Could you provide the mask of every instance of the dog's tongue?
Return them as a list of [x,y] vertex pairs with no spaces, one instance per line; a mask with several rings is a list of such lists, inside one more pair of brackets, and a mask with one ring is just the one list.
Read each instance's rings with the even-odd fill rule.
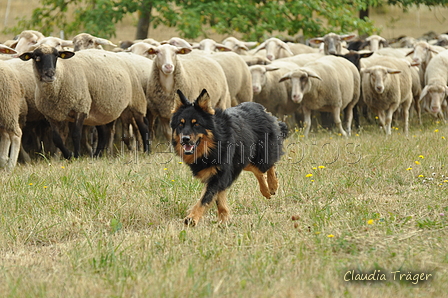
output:
[[193,150],[194,146],[194,145],[185,144],[184,146],[183,144],[183,147],[184,151],[189,152],[191,152]]

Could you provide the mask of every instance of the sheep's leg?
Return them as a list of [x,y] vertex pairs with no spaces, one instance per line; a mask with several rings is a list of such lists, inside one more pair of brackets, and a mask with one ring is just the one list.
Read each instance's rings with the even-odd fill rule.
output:
[[303,107],[304,121],[305,129],[304,133],[305,137],[309,137],[308,136],[311,126],[311,110],[305,107]]
[[[349,104],[344,110],[344,120],[346,128],[346,133],[347,131],[348,136],[351,136],[351,128],[352,122],[355,112],[356,109],[357,111],[357,107],[358,106]],[[358,125],[359,123],[359,118],[358,120]],[[358,118],[358,115],[357,116]]]
[[266,177],[263,172],[260,171],[257,167],[252,164],[250,164],[244,168],[244,170],[249,171],[250,171],[254,174],[258,181],[260,187],[260,191],[265,198],[270,199],[271,195],[271,193],[268,186]]
[[225,223],[228,222],[230,215],[229,208],[227,204],[226,192],[225,191],[221,191],[220,193],[219,191],[216,197],[216,201],[218,210],[218,219],[221,223]]
[[149,142],[150,138],[148,125],[145,123],[143,115],[135,113],[134,114],[134,118],[139,130],[140,134],[142,138],[143,144],[143,151],[149,153],[150,151],[150,146],[149,148],[150,143]]
[[416,99],[415,97],[414,103],[414,107],[416,111],[418,118],[419,123],[420,127],[422,124],[421,113],[421,109],[419,97],[417,97]]
[[382,127],[386,134],[387,134],[386,119],[386,115],[384,110],[378,110],[377,113],[380,126]]
[[97,156],[101,156],[102,152],[106,149],[108,148],[112,133],[114,130],[115,121],[113,121],[105,125],[97,126],[96,126],[98,133],[98,145],[94,154],[95,158]]
[[65,146],[61,136],[62,128],[64,122],[59,122],[51,120],[49,120],[52,130],[52,136],[53,142],[57,148],[61,151],[65,159],[70,159],[72,155],[72,154]]
[[9,134],[11,142],[9,158],[7,166],[7,170],[11,170],[16,166],[21,146],[21,139],[22,133],[21,129],[17,126],[16,131],[17,132],[12,132]]
[[75,118],[75,120],[72,133],[72,137],[74,149],[74,157],[77,158],[80,156],[81,139],[82,135],[83,124],[85,119],[87,115],[84,113],[78,113]]
[[9,151],[11,143],[10,136],[6,131],[2,130],[1,129],[0,136],[0,167],[3,168],[7,165],[8,161]]
[[168,118],[160,118],[160,124],[161,122],[163,132],[167,140],[171,141],[171,129],[169,123],[170,119]]
[[[334,121],[336,125],[339,129],[341,133],[344,137],[347,137],[347,133],[345,131],[342,126],[342,122],[340,118],[340,107],[334,107],[333,109],[333,113]],[[351,120],[350,118],[350,122],[351,124]],[[352,117],[352,116],[353,115],[349,116]]]
[[406,136],[408,136],[409,118],[409,111],[413,101],[412,96],[410,95],[407,101],[403,103],[404,115],[404,131]]
[[392,106],[387,110],[386,115],[385,123],[386,129],[386,133],[387,135],[391,135],[391,127],[393,116],[394,113],[396,109]]

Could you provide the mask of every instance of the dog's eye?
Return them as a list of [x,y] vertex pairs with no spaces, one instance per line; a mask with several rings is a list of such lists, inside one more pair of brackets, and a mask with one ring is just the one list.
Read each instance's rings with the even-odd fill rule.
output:
[[199,127],[200,126],[199,123],[194,123],[194,127]]
[[179,127],[183,127],[185,125],[183,123],[179,123]]

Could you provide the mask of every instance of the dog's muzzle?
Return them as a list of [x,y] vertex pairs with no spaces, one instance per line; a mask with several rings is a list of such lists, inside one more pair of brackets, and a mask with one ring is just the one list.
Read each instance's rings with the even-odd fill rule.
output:
[[194,152],[194,151],[200,142],[200,138],[195,142],[192,141],[190,136],[186,135],[183,135],[181,139],[181,144],[185,154],[188,155],[193,154]]

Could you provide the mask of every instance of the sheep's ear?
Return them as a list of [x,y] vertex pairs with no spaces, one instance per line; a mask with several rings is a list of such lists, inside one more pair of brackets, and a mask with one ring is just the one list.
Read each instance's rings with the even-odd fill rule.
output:
[[216,44],[216,48],[220,51],[224,52],[227,51],[232,51],[232,49],[228,47],[221,44]]
[[177,92],[178,96],[176,97],[175,98],[174,108],[172,111],[173,114],[179,110],[182,106],[191,106],[192,104],[178,88]]
[[349,41],[355,38],[357,36],[354,34],[348,34],[344,35],[340,35],[340,38],[344,41]]
[[6,46],[0,45],[0,53],[5,54],[17,54],[17,52],[13,49]]
[[265,41],[259,45],[254,49],[254,53],[256,53],[261,50],[264,49],[265,49],[266,43],[266,41]]
[[276,66],[266,65],[265,68],[266,71],[272,71],[277,70],[280,68]]
[[414,52],[414,50],[411,51],[404,56],[407,56],[412,55]]
[[387,71],[388,74],[397,74],[401,73],[401,70],[393,69],[388,68]]
[[315,78],[321,81],[322,81],[321,77],[319,76],[315,73],[313,71],[307,70],[308,77],[313,78]]
[[35,57],[33,52],[28,52],[24,53],[20,55],[19,56],[20,59],[24,61],[27,61],[31,59],[35,59],[33,58]]
[[183,47],[179,49],[175,52],[178,54],[187,54],[191,52],[192,50],[191,48]]
[[206,89],[203,89],[201,93],[194,103],[196,105],[200,108],[205,112],[209,114],[213,115],[215,114],[215,110],[212,108],[211,104],[211,100],[209,95]]
[[437,54],[440,52],[434,49],[434,48],[430,46],[429,49],[429,51],[434,53]]
[[62,59],[67,59],[72,58],[75,54],[74,52],[68,51],[59,51],[58,56]]
[[155,55],[159,52],[157,48],[151,47],[146,51],[147,53],[147,54],[151,55]]
[[283,82],[287,80],[291,79],[291,72],[290,72],[288,73],[287,73],[280,78],[279,83],[282,82]]
[[316,37],[318,38],[313,38],[309,40],[309,43],[317,45],[323,43],[324,41],[325,40],[321,37]]
[[359,54],[360,56],[360,58],[367,58],[373,55],[375,53],[373,52],[368,52]]
[[419,101],[420,100],[422,100],[425,96],[426,98],[427,92],[428,94],[429,85],[426,85],[423,89],[421,93]]

